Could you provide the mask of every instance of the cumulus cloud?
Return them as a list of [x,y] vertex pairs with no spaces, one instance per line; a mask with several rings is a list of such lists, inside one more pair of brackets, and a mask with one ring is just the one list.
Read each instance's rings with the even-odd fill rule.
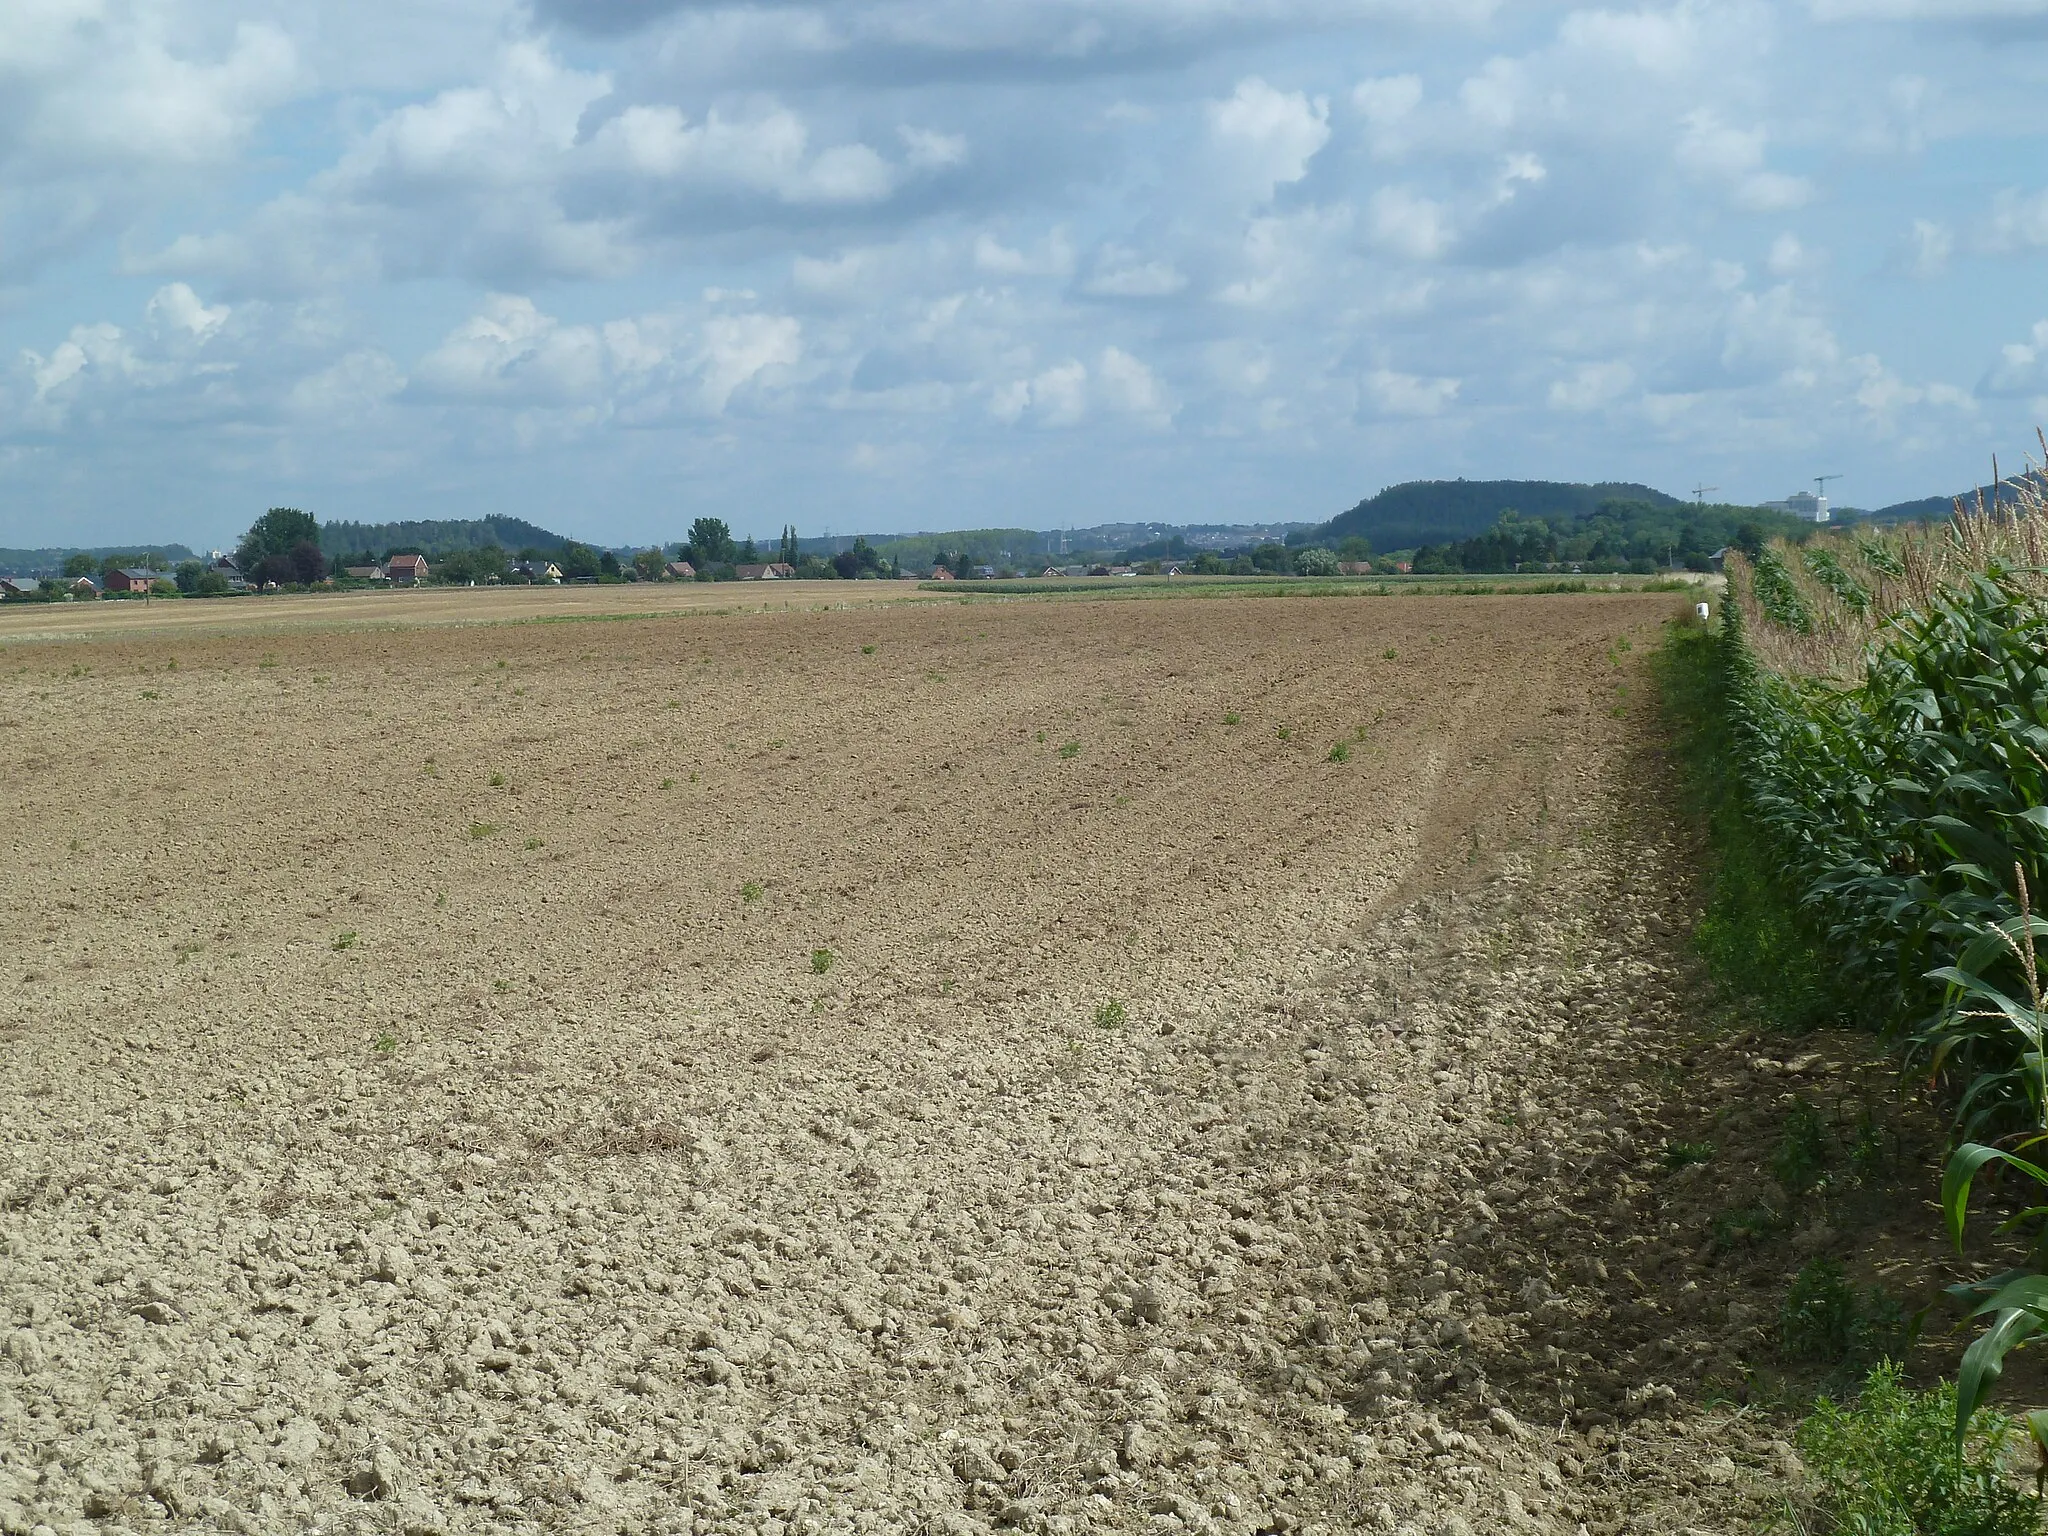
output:
[[[379,478],[379,509],[451,484],[535,512],[547,477],[577,505],[668,507],[678,473],[741,527],[756,507],[874,494],[864,518],[1034,517],[1121,484],[1118,455],[1172,432],[1156,494],[1220,518],[1295,492],[1326,499],[1335,448],[1390,475],[1497,471],[1534,460],[1607,473],[1788,477],[1824,449],[1924,477],[2048,396],[2042,336],[2003,327],[2023,258],[2048,247],[2048,196],[2023,183],[1978,199],[1927,168],[2030,140],[2032,85],[2011,52],[1983,53],[1981,36],[2048,18],[2020,3],[1844,0],[1787,8],[1752,0],[1507,9],[1490,0],[1059,0],[1019,7],[954,0],[471,0],[420,8],[382,0],[32,0],[0,26],[0,505],[38,508],[69,484],[113,507],[163,505],[163,472],[138,496],[129,464],[182,463],[203,517],[231,484],[260,506]],[[1888,285],[1829,253],[1872,224],[1895,234]],[[1942,303],[1940,336],[1907,326],[1883,291]],[[1247,441],[1297,467],[1297,482],[1244,473]]]
[[1307,173],[1309,163],[1330,139],[1328,100],[1322,97],[1310,98],[1302,91],[1282,92],[1256,76],[1241,80],[1231,98],[1210,104],[1207,117],[1224,167],[1241,180],[1256,202],[1270,198],[1277,187],[1300,181]]

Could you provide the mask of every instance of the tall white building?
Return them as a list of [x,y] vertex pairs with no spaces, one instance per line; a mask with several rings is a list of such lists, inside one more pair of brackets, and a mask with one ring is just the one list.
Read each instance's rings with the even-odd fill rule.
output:
[[1764,509],[1783,512],[1817,524],[1827,523],[1830,518],[1828,498],[1823,495],[1799,491],[1783,500],[1763,503]]

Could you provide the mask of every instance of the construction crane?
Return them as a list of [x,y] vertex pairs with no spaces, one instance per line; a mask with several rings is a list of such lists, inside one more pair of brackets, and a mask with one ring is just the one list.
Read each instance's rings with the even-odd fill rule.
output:
[[1704,496],[1710,493],[1717,492],[1720,488],[1700,485],[1695,488],[1694,494],[1699,505],[1704,506]]
[[1824,483],[1833,479],[1844,478],[1843,474],[1828,474],[1814,477],[1816,485],[1816,497],[1818,498],[1824,495]]

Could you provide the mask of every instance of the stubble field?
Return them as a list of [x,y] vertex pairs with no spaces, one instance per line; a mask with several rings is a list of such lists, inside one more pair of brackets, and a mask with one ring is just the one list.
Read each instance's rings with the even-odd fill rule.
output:
[[1654,1153],[1660,1102],[1640,1077],[1685,1052],[1682,854],[1638,815],[1648,788],[1633,664],[1675,599],[1609,595],[1056,604],[931,602],[544,624],[140,627],[62,639],[0,630],[0,958],[0,1531],[1407,1530],[1744,1529],[1781,1446],[1687,1405],[1686,1388],[1732,1349],[1719,1316],[1618,1321],[1602,1245],[1655,1235],[1598,1176]]

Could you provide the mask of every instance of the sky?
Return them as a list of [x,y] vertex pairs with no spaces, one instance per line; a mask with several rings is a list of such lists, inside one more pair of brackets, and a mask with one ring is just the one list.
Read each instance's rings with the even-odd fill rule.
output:
[[2017,467],[2048,411],[2048,0],[1708,0],[1612,9],[1489,0],[7,0],[0,8],[0,546],[230,540],[271,505],[360,521],[507,514],[607,544],[678,539],[697,515],[755,534],[1323,519],[1400,480],[1459,477],[1631,480],[1742,503],[1783,496],[1825,473],[1836,501],[1865,508],[1976,484],[1993,457]]

